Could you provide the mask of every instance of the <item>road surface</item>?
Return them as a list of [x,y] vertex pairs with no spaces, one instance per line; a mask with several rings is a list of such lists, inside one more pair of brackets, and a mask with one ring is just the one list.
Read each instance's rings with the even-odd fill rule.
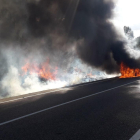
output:
[[133,139],[133,137],[139,137],[140,121],[140,78],[121,79],[117,78],[112,79],[94,82],[88,84],[84,84],[71,87],[63,88],[46,92],[47,91],[17,97],[0,100],[0,140],[126,140]]

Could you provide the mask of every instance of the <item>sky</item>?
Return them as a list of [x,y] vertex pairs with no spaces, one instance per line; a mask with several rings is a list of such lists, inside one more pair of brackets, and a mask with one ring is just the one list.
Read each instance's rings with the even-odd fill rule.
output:
[[134,32],[134,36],[136,37],[140,36],[140,20],[139,16],[140,10],[140,0],[117,0],[116,5],[115,12],[115,16],[113,21],[117,27],[121,28],[122,30],[124,26],[129,26]]

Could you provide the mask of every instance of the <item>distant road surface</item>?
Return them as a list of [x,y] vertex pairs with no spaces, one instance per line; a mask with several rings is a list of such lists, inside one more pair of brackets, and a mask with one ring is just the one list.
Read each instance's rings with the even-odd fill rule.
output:
[[56,90],[44,91],[27,95],[0,100],[0,140],[130,140],[139,140],[140,119],[140,78],[132,78],[126,79],[112,78],[114,79],[105,80],[83,84],[71,87],[62,88]]

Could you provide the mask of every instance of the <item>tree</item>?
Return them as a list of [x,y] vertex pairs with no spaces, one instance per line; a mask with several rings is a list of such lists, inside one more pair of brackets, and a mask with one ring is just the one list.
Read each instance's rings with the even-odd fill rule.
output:
[[124,26],[124,32],[127,38],[130,40],[134,39],[134,35],[133,32],[130,27]]

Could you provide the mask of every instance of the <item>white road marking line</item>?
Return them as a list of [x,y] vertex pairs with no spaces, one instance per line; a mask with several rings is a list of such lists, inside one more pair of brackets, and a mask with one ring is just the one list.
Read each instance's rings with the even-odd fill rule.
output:
[[[63,87],[63,88],[60,89],[60,88],[59,89],[54,89],[53,91],[48,91],[49,92],[39,93],[40,94],[30,95],[30,96],[27,96],[25,95],[25,97],[17,98],[18,99],[8,100],[8,101],[0,102],[0,104],[9,103],[9,102],[14,102],[15,101],[21,100],[26,98],[31,98],[32,97],[43,95],[48,93],[53,93],[53,92],[62,91],[62,90],[67,90],[75,87],[81,87],[81,86],[89,85],[94,83],[85,83],[83,85],[75,86],[74,87],[68,87],[68,88]],[[96,83],[101,83],[101,82],[104,82],[104,80],[103,81],[95,81]],[[110,79],[107,79],[110,80]],[[15,96],[15,97],[17,97]],[[106,79],[105,79],[106,80]],[[41,91],[40,91],[41,92]],[[43,92],[43,91],[42,91]],[[29,93],[30,94],[30,93]]]
[[84,99],[97,95],[108,91],[112,91],[111,90],[119,88],[133,83],[137,81],[138,80],[132,82],[125,84],[124,84],[120,86],[119,86],[109,89],[99,92],[86,96],[73,100],[67,102],[57,105],[51,107],[38,111],[25,115],[11,120],[3,122],[4,123],[0,123],[0,126],[13,122],[24,118],[38,114],[52,109],[65,105],[70,104],[70,103],[78,101]]
[[140,140],[140,129],[129,139],[132,140]]

